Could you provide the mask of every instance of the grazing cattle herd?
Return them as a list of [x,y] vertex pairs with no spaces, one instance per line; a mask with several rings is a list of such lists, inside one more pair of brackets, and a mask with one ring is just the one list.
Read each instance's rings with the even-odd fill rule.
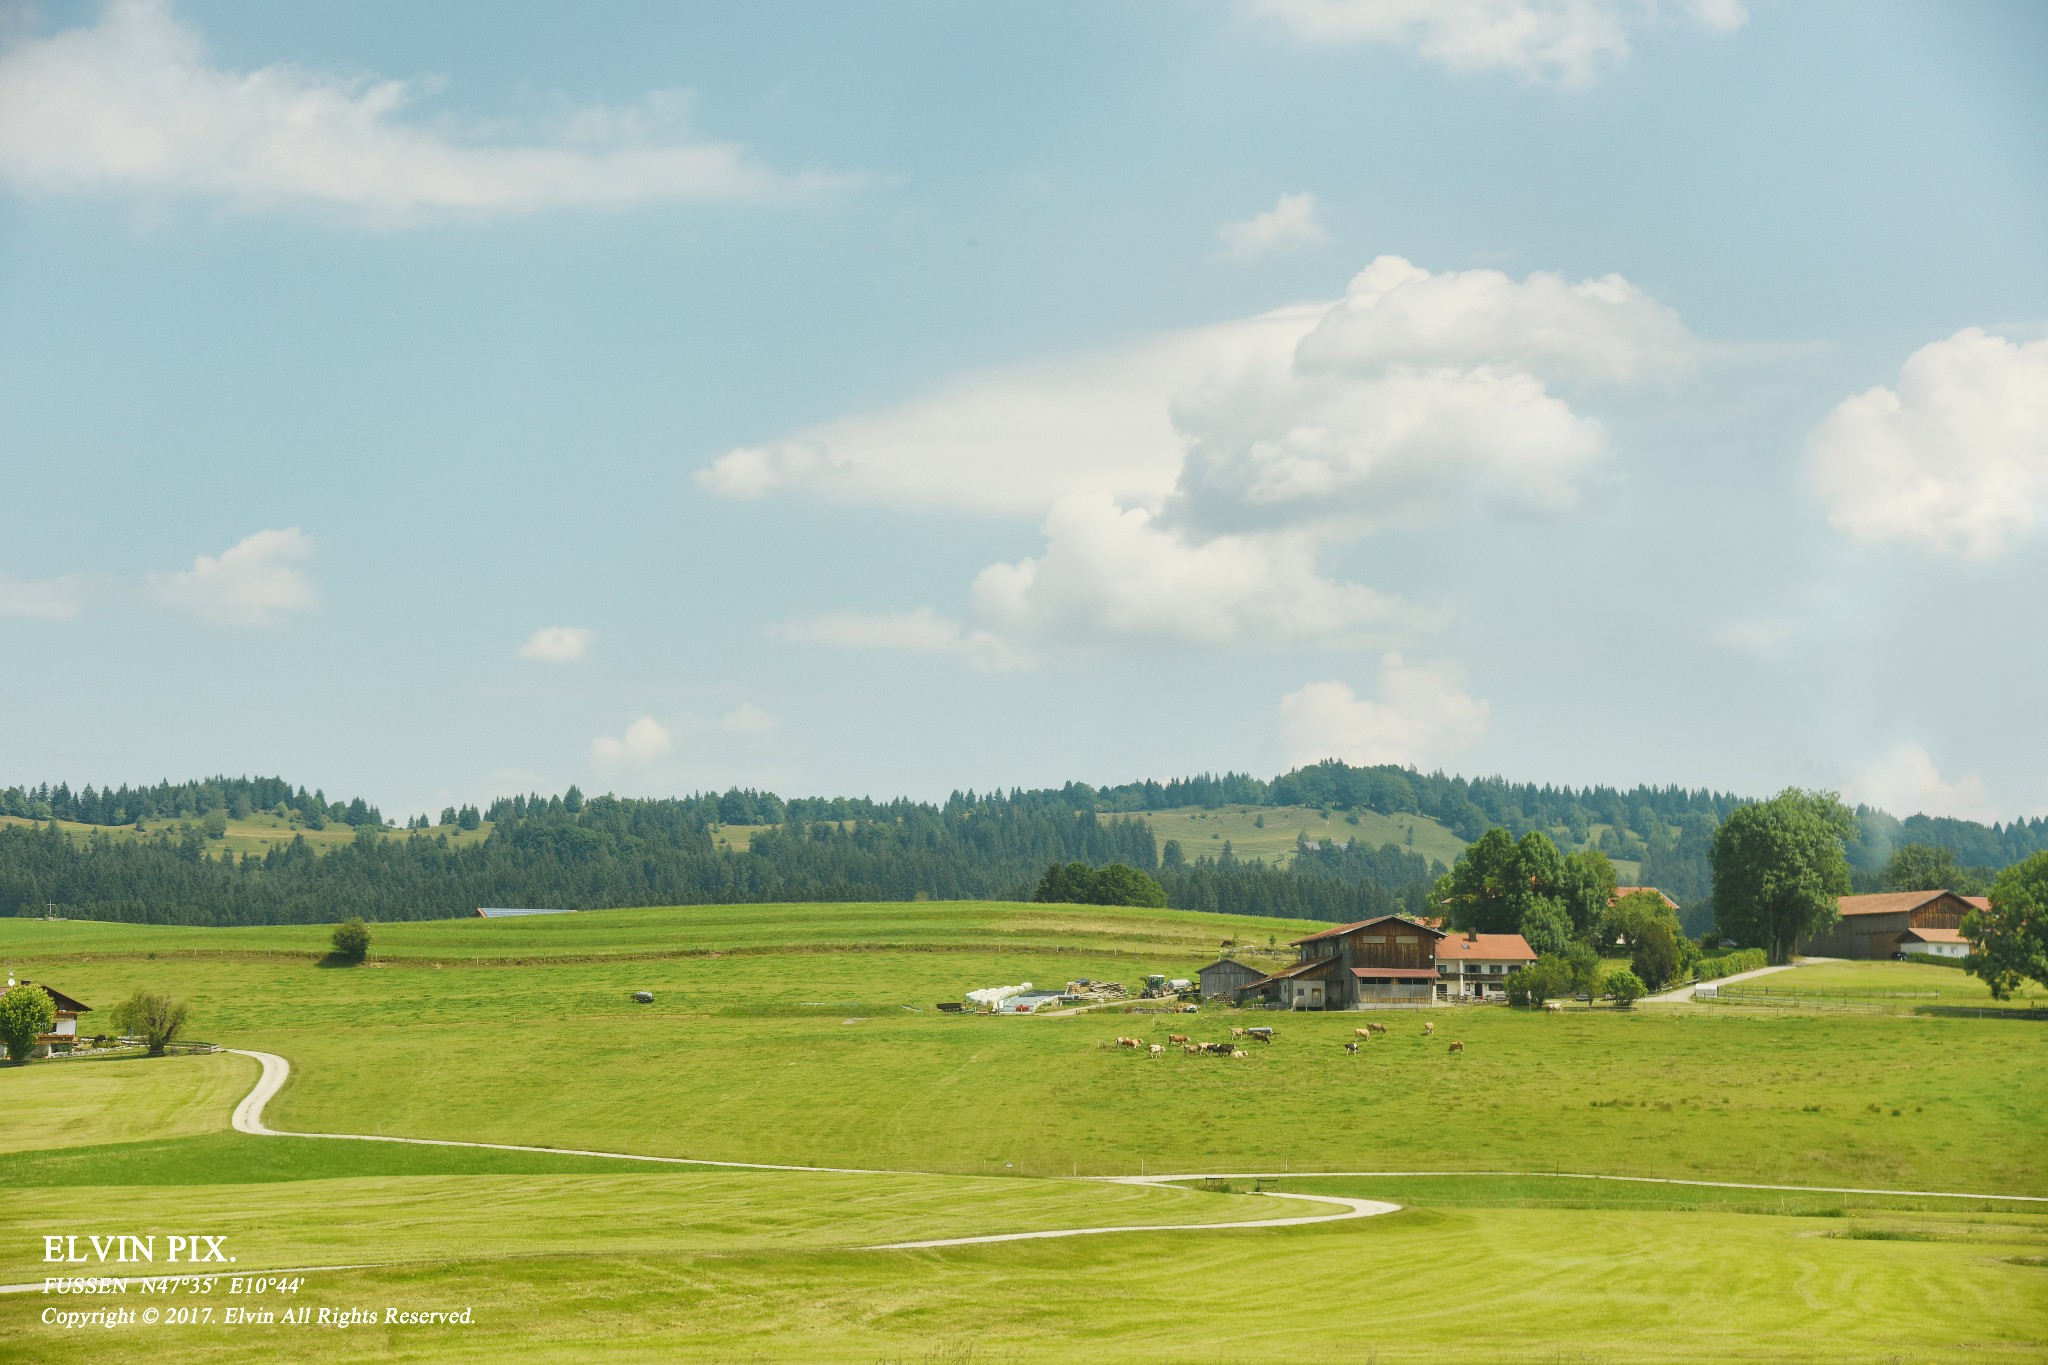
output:
[[[1217,1055],[1244,1058],[1251,1054],[1236,1045],[1236,1039],[1272,1044],[1275,1030],[1270,1026],[1231,1026],[1229,1030],[1233,1042],[1200,1042],[1183,1033],[1170,1033],[1166,1045],[1151,1043],[1142,1037],[1118,1036],[1114,1044],[1116,1049],[1130,1049],[1156,1058],[1165,1055],[1171,1046],[1178,1046],[1185,1055]],[[1388,1026],[1373,1020],[1355,1029],[1353,1038],[1343,1043],[1343,1051],[1348,1055],[1357,1055],[1375,1036],[1389,1034]],[[1447,1048],[1450,1055],[1464,1055],[1467,1045],[1461,1040],[1452,1040]],[[1435,1029],[1434,1021],[1425,1021],[1420,1034],[1425,1038],[1433,1037]]]

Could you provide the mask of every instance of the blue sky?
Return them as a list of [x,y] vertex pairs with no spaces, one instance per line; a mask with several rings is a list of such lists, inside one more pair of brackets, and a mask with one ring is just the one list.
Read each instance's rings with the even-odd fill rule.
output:
[[187,3],[0,7],[0,781],[127,781],[259,769],[377,801],[394,816],[526,788],[661,793],[728,784],[879,795],[1283,766],[1326,755],[1560,782],[1835,786],[1884,806],[2000,818],[2048,811],[2042,592],[2048,578],[2048,12],[2037,6],[1682,0],[1272,0],[993,5],[278,5]]

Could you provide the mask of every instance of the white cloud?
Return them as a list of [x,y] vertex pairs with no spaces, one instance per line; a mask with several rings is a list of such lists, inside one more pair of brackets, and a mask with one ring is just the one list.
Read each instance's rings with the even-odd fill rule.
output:
[[1043,518],[1044,553],[982,570],[964,623],[926,609],[899,616],[833,616],[795,624],[788,633],[818,642],[966,655],[986,666],[1022,665],[1056,645],[1130,635],[1256,648],[1360,643],[1412,631],[1419,615],[1371,588],[1326,577],[1318,562],[1328,544],[1455,510],[1504,503],[1553,513],[1576,505],[1586,475],[1606,456],[1603,429],[1549,385],[1630,383],[1683,368],[1694,347],[1675,314],[1617,275],[1574,284],[1540,272],[1520,282],[1494,271],[1429,273],[1398,257],[1378,258],[1336,304],[1294,307],[1095,356],[971,380],[935,398],[813,429],[776,445],[730,452],[697,476],[713,492],[749,497],[786,489],[915,508]]
[[744,702],[722,718],[721,728],[732,733],[757,734],[770,732],[778,727],[780,718],[751,703]]
[[868,613],[842,612],[788,622],[778,630],[785,639],[848,648],[962,656],[977,668],[996,671],[1026,663],[1009,645],[988,631],[964,628],[960,622],[939,616],[929,606],[902,613]]
[[90,592],[89,586],[84,579],[72,575],[40,580],[19,579],[0,573],[0,617],[23,617],[50,620],[70,619],[78,614]]
[[1376,258],[1349,283],[1345,297],[1329,309],[1299,349],[1299,367],[1305,371],[1355,372],[1385,366],[1511,366],[1558,377],[1623,383],[1684,368],[1695,347],[1676,313],[1616,273],[1571,284],[1557,273],[1537,271],[1520,281],[1493,269],[1433,273],[1395,255]]
[[1413,625],[1417,615],[1397,600],[1364,587],[1330,580],[1317,571],[1315,539],[1293,531],[1191,539],[1142,508],[1122,508],[1103,496],[1079,495],[1058,503],[1043,526],[1048,545],[1040,557],[988,566],[974,581],[971,596],[974,618],[1005,639],[1118,641],[1136,636],[1221,646],[1341,645]]
[[1925,748],[1914,743],[1901,743],[1862,769],[1840,789],[1845,802],[1874,806],[1902,818],[1915,813],[1978,820],[1998,819],[1981,779],[1973,774],[1950,782],[1941,775]]
[[1328,234],[1320,219],[1318,202],[1314,193],[1281,194],[1274,208],[1241,222],[1227,223],[1217,230],[1228,255],[1240,260],[1252,260],[1284,248],[1322,243],[1328,239]]
[[677,92],[656,93],[635,108],[588,108],[571,112],[539,139],[460,138],[402,117],[403,110],[431,84],[327,73],[281,64],[245,71],[213,65],[197,32],[176,19],[162,0],[114,0],[96,24],[18,43],[0,56],[0,177],[41,192],[117,191],[214,197],[250,209],[296,204],[340,206],[387,224],[433,216],[522,214],[559,206],[617,206],[653,200],[732,200],[754,197],[794,184],[756,166],[735,146],[697,140],[683,126],[689,98]]
[[591,741],[592,760],[601,767],[611,769],[642,767],[664,756],[672,747],[672,735],[668,729],[651,717],[643,716],[627,726],[621,736],[598,736]]
[[579,660],[586,656],[594,632],[586,628],[555,626],[538,629],[517,650],[519,657],[540,662],[561,663]]
[[1447,662],[1412,661],[1397,652],[1383,655],[1378,699],[1360,699],[1349,686],[1336,680],[1312,683],[1281,698],[1278,734],[1288,763],[1296,766],[1333,758],[1360,765],[1395,763],[1426,766],[1444,763],[1474,745],[1489,728],[1489,705],[1466,692],[1458,666]]
[[733,449],[696,474],[697,483],[715,495],[747,499],[790,490],[841,501],[1012,517],[1041,517],[1060,496],[1096,491],[1126,502],[1157,503],[1174,484],[1185,446],[1169,415],[1173,395],[1264,357],[1285,357],[1322,312],[1321,308],[1295,308],[1148,340],[1117,351],[1089,354],[966,378],[933,395],[875,413],[835,419],[765,445]]
[[254,628],[277,625],[286,613],[308,611],[317,603],[311,584],[295,565],[311,556],[313,544],[297,527],[262,531],[250,535],[218,556],[198,555],[191,570],[149,574],[151,592],[159,602],[219,623]]
[[[1574,87],[1588,85],[1602,69],[1629,56],[1631,31],[1657,19],[1660,9],[1655,0],[1250,0],[1256,10],[1274,16],[1304,40],[1327,43],[1380,42],[1402,46],[1454,71],[1504,70],[1530,80]],[[1745,24],[1748,14],[1740,0],[1680,0],[1677,9],[1710,31],[1729,33]]]
[[1222,530],[1295,523],[1358,534],[1397,521],[1421,519],[1454,503],[1510,502],[1552,511],[1577,503],[1579,477],[1605,453],[1600,424],[1580,416],[1531,376],[1483,369],[1405,371],[1360,378],[1280,376],[1270,384],[1206,397],[1198,415],[1192,404],[1180,411],[1184,421],[1204,434],[1193,443],[1171,508],[1195,524]]
[[1974,327],[1915,351],[1902,367],[1897,389],[1881,386],[1840,402],[1809,439],[1809,474],[1834,526],[1861,542],[1909,542],[1928,550],[1985,561],[2032,531],[2048,501],[2048,339],[2019,344]]

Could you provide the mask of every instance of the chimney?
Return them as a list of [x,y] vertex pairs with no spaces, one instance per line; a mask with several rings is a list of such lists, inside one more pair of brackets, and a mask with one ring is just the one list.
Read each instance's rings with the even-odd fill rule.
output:
[[1468,929],[1466,937],[1468,944],[1476,944],[1476,931]]

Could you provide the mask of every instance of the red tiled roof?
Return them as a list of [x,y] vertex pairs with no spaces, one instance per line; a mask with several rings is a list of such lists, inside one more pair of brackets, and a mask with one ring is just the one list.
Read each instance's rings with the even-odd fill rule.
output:
[[1429,969],[1385,968],[1352,968],[1353,977],[1364,979],[1376,979],[1383,978],[1407,980],[1412,979],[1434,979],[1438,973]]
[[1622,897],[1636,892],[1647,892],[1658,895],[1671,909],[1675,910],[1679,908],[1675,901],[1655,887],[1645,886],[1616,886],[1614,895],[1608,904],[1612,905]]
[[1967,943],[1959,929],[1931,928],[1909,928],[1901,932],[1901,938],[1911,938],[1926,942],[1955,943]]
[[1852,895],[1839,898],[1838,908],[1842,917],[1909,912],[1930,902],[1954,894],[1943,890]]
[[1292,941],[1291,946],[1346,934],[1382,923],[1393,923],[1405,927],[1418,929],[1442,937],[1442,931],[1402,916],[1386,915],[1371,918],[1366,920],[1338,926]]
[[1436,945],[1437,960],[1535,961],[1538,955],[1520,934],[1452,935]]
[[1991,910],[1991,904],[1988,896],[1964,896],[1964,900],[1977,909],[1987,911]]

